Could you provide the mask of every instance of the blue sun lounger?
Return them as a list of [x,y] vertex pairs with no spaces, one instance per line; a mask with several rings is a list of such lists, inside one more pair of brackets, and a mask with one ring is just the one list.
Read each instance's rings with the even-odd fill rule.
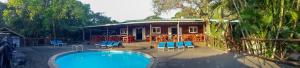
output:
[[118,47],[120,44],[120,42],[116,42],[110,41],[113,43],[110,45],[107,46],[109,47]]
[[191,41],[186,41],[185,43],[185,47],[186,46],[189,48],[194,48],[194,47]]
[[98,44],[95,45],[99,45],[101,47],[106,47],[107,45],[106,46],[107,42],[108,41],[103,41]]
[[114,42],[112,41],[108,41],[106,44],[106,46],[111,47],[112,47]]
[[178,48],[184,48],[184,43],[182,42],[176,42],[177,49]]
[[64,41],[57,39],[53,39],[55,40],[50,40],[50,44],[54,46],[54,47],[57,46],[62,46],[67,44],[62,42]]
[[67,44],[62,42],[64,41],[60,40],[56,40],[56,42],[57,44],[63,46],[61,45],[65,45]]
[[158,47],[158,49],[164,49],[165,47],[166,42],[159,42]]
[[172,49],[176,48],[175,47],[175,46],[174,42],[167,42],[167,48]]
[[50,40],[50,44],[54,46],[55,48],[55,46],[59,46],[59,44],[57,44],[56,40]]
[[120,43],[122,42],[116,42],[112,45],[115,46],[120,46]]

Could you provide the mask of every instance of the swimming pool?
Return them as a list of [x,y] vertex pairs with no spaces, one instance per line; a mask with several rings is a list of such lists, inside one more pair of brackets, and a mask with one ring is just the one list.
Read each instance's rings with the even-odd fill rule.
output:
[[106,50],[102,50],[100,51],[83,51],[67,53],[60,55],[55,58],[53,62],[55,66],[55,67],[60,68],[146,68],[150,65],[151,61],[151,56],[139,52],[129,51],[118,51]]

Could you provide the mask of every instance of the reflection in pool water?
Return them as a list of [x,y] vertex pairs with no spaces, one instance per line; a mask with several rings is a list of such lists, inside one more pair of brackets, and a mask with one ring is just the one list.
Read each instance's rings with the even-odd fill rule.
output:
[[147,56],[144,54],[136,52],[126,51],[82,51],[84,52],[79,52],[67,54],[57,57],[56,61],[55,59],[55,64],[60,68],[147,68],[147,65],[149,65],[151,61],[149,60],[152,59],[148,56]]

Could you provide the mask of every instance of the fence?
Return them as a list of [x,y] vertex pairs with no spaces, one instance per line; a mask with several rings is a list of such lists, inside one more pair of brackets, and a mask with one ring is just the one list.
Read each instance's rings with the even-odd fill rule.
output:
[[216,38],[208,36],[207,35],[206,41],[207,45],[211,47],[217,48],[223,50],[227,50],[229,47],[225,39],[226,38]]
[[[245,53],[251,55],[256,56],[270,60],[283,62],[288,63],[288,57],[293,53],[299,53],[300,49],[299,45],[300,41],[300,39],[251,39],[247,38],[249,39],[242,39],[240,40],[240,44],[237,48],[237,50],[241,53]],[[299,65],[298,63],[295,65]],[[299,58],[298,59],[299,61]]]

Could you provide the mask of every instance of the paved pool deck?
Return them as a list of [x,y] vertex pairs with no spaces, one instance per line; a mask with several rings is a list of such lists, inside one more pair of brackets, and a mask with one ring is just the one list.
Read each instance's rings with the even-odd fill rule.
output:
[[[279,64],[251,56],[244,56],[238,55],[235,53],[227,52],[211,48],[205,46],[201,46],[196,48],[182,49],[169,50],[163,51],[155,49],[150,49],[149,43],[141,42],[139,43],[131,43],[127,44],[127,43],[124,44],[125,48],[113,48],[113,50],[132,50],[141,52],[146,53],[153,56],[155,61],[152,67],[155,68],[294,68],[291,66],[286,65],[282,64]],[[47,46],[32,46],[17,48],[17,50],[26,54],[26,58],[27,62],[23,65],[19,65],[14,67],[15,68],[49,68],[48,63],[49,58],[56,54],[63,52],[69,51],[73,51],[72,50],[71,44],[66,46],[59,47]],[[84,45],[84,50],[91,49],[102,49],[100,48],[96,48],[95,46],[91,45]]]

